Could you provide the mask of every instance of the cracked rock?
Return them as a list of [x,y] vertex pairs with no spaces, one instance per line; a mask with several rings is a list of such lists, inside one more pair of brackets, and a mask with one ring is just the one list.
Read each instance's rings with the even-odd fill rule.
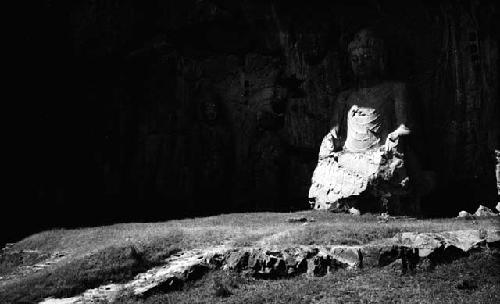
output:
[[489,208],[482,205],[480,205],[477,210],[474,214],[476,216],[480,217],[493,216],[497,216],[497,214],[495,213]]

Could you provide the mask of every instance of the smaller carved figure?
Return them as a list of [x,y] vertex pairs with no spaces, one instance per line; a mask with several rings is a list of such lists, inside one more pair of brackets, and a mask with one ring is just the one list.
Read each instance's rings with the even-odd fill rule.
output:
[[270,211],[279,209],[279,205],[283,199],[284,185],[284,166],[286,157],[285,152],[285,145],[279,133],[280,123],[280,117],[276,114],[269,111],[260,111],[257,117],[257,132],[255,140],[252,144],[250,151],[252,166],[252,176],[255,192],[255,210],[264,211],[262,210]]
[[231,200],[231,176],[234,165],[234,161],[232,137],[229,126],[224,116],[221,106],[215,97],[210,94],[200,102],[199,121],[193,129],[194,133],[191,150],[192,158],[191,166],[194,166],[194,172],[195,180],[194,184],[195,200],[195,207],[202,211],[210,210],[219,212],[230,208],[229,203]]

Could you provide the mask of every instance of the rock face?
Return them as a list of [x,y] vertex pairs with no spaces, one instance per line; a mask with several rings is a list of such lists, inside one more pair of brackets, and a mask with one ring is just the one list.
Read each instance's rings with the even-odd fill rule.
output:
[[[26,67],[38,71],[30,75],[26,100],[52,100],[53,104],[32,102],[20,150],[31,151],[33,146],[41,147],[40,153],[23,158],[24,171],[37,174],[28,180],[23,177],[23,199],[18,210],[21,215],[28,200],[38,217],[46,219],[55,213],[52,207],[71,205],[86,206],[90,216],[80,216],[87,221],[95,217],[95,208],[101,216],[129,217],[130,209],[121,206],[146,206],[134,211],[134,216],[165,218],[166,212],[156,212],[163,207],[171,216],[207,212],[204,207],[219,204],[215,209],[227,211],[243,210],[307,208],[308,191],[322,138],[331,129],[330,118],[338,111],[337,96],[352,85],[353,79],[347,63],[347,43],[360,26],[384,20],[380,26],[386,40],[389,62],[386,78],[406,81],[414,106],[415,131],[410,141],[425,170],[436,172],[439,187],[429,198],[429,212],[449,211],[453,215],[477,202],[496,203],[493,149],[498,146],[498,31],[497,4],[474,2],[470,12],[462,5],[451,3],[441,6],[432,3],[389,1],[381,6],[370,0],[363,6],[326,0],[319,3],[276,1],[110,1],[40,1],[40,9],[25,19],[30,20],[20,59]],[[200,112],[207,100],[217,105],[219,113],[212,121]],[[70,211],[66,216],[52,216],[48,222],[71,216]],[[33,45],[43,45],[43,49],[33,53]]]
[[122,284],[109,284],[85,291],[83,294],[70,298],[60,299],[49,298],[40,303],[51,304],[49,303],[72,304],[97,303],[111,303],[120,301],[120,297],[127,294],[131,294],[138,297],[144,297],[156,292],[165,292],[179,288],[186,280],[196,280],[208,270],[210,266],[218,266],[220,258],[230,249],[224,246],[204,249],[196,249],[181,253],[167,259],[164,266],[155,267],[144,273],[138,274],[132,281]]
[[[344,65],[347,40],[359,29],[360,24],[367,24],[376,8],[368,5],[351,13],[351,7],[337,4],[309,5],[263,2],[258,4],[244,3],[227,5],[216,1],[181,1],[183,5],[157,9],[159,26],[166,32],[175,32],[179,39],[173,40],[160,32],[149,33],[150,40],[135,42],[129,65],[110,78],[122,79],[112,87],[102,87],[97,90],[112,92],[112,101],[104,103],[107,112],[119,114],[126,122],[108,121],[106,151],[101,164],[106,169],[105,188],[110,197],[135,197],[139,200],[163,202],[168,201],[185,202],[186,208],[203,213],[202,201],[217,201],[222,203],[218,210],[283,210],[307,207],[308,190],[322,137],[329,130],[331,117],[339,108],[336,97],[353,82],[348,67]],[[479,33],[473,42],[468,40],[474,24],[458,6],[451,7],[446,19],[442,12],[416,6],[411,9],[412,20],[418,21],[421,33],[398,23],[399,33],[386,32],[386,43],[392,66],[388,66],[389,77],[407,81],[412,102],[421,105],[411,118],[415,121],[415,134],[410,141],[426,169],[444,177],[438,184],[444,187],[463,180],[469,185],[480,185],[481,190],[473,195],[488,196],[492,185],[490,147],[476,142],[480,138],[494,138],[492,123],[489,112],[465,111],[477,104],[495,104],[496,57],[492,55],[498,47],[493,36]],[[90,44],[90,37],[103,37],[93,31],[90,9],[75,8],[74,18],[85,18],[75,33],[80,58],[112,56],[126,50],[118,41],[103,40],[100,44]],[[116,10],[99,11],[99,16],[106,16],[115,21],[113,28],[99,27],[117,35],[124,41],[132,41],[120,24],[127,24],[124,11],[133,7],[125,2]],[[203,98],[211,99],[219,105],[220,114],[212,126],[196,113]],[[436,64],[436,52],[451,52],[459,55],[458,61],[447,55],[448,63]],[[430,70],[447,65],[451,68],[439,72],[432,82],[426,78]],[[471,42],[482,46],[474,60],[468,53]],[[486,25],[493,21],[484,6],[480,21]],[[462,82],[447,83],[456,69]],[[396,10],[393,18],[400,17],[399,3],[386,4]],[[449,34],[450,26],[441,20],[462,24],[454,27],[455,33]],[[455,45],[448,43],[447,35],[459,37]],[[428,13],[436,15],[436,23],[428,24]],[[486,74],[491,82],[476,82]],[[116,163],[117,152],[127,156]],[[141,89],[133,84],[143,80],[145,84]],[[478,62],[484,62],[483,69],[474,69]],[[171,15],[176,18],[164,18],[159,11]],[[477,95],[470,93],[482,90],[490,93]],[[148,16],[147,9],[135,10]],[[135,66],[145,67],[135,74]],[[135,19],[135,24],[141,25],[142,19]],[[100,54],[109,49],[109,55]],[[456,202],[464,197],[458,194]]]
[[491,210],[491,209],[486,207],[482,205],[480,205],[477,210],[474,214],[474,215],[479,217],[492,216],[496,216],[498,215]]

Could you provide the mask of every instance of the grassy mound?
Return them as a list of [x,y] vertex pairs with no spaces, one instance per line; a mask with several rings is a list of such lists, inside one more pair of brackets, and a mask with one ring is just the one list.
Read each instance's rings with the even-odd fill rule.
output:
[[46,269],[21,278],[15,279],[4,286],[0,287],[0,303],[28,303],[37,302],[49,296],[60,298],[74,296],[88,289],[97,287],[106,283],[124,282],[132,279],[135,275],[161,263],[172,254],[180,250],[166,240],[161,240],[144,247],[125,246],[119,247],[113,246],[104,248],[90,254],[72,259],[53,268]]
[[[33,235],[15,244],[11,250],[15,251],[30,250],[40,252],[44,257],[63,251],[67,257],[60,262],[37,272],[0,281],[0,303],[37,301],[49,296],[58,297],[69,297],[106,283],[127,281],[137,274],[161,263],[175,251],[226,244],[236,247],[243,246],[260,246],[327,245],[331,244],[354,245],[364,244],[379,239],[392,237],[399,232],[436,232],[466,229],[493,229],[499,227],[498,218],[489,218],[472,221],[460,219],[443,219],[421,220],[406,218],[400,218],[381,224],[375,215],[354,216],[324,212],[307,211],[295,213],[262,213],[230,214],[217,216],[170,221],[161,223],[131,223],[89,228],[66,230],[62,229],[47,231]],[[16,266],[40,262],[35,258],[15,265],[11,261],[3,263],[0,258],[0,267],[5,274],[13,271]],[[305,217],[312,221],[305,223],[290,223],[286,220],[292,217]]]

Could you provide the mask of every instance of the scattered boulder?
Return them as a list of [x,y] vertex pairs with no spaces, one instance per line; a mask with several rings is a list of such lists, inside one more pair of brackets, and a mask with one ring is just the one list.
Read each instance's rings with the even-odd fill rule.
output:
[[490,209],[489,208],[482,205],[481,204],[477,210],[474,215],[480,217],[492,216],[496,216],[497,214],[495,213]]
[[293,218],[288,218],[286,221],[289,223],[305,223],[303,224],[310,222],[315,222],[316,220],[312,217],[308,219],[309,218],[303,217],[291,217]]
[[348,210],[351,215],[359,216],[361,214],[359,210],[353,207],[352,207]]
[[468,252],[472,249],[477,248],[486,244],[485,236],[482,235],[481,231],[475,230],[460,230],[456,231],[437,233],[424,233],[406,232],[401,234],[401,244],[407,247],[418,249],[419,258],[434,258],[449,257],[456,254],[460,255]]
[[486,240],[488,247],[499,248],[500,248],[500,230],[487,230]]
[[299,247],[273,251],[271,250],[257,249],[251,252],[248,261],[248,267],[247,271],[252,275],[263,278],[274,278],[288,276],[306,272],[308,268],[307,265],[307,259],[309,256],[307,250],[303,250]]
[[444,232],[440,233],[441,237],[444,237],[444,245],[445,249],[450,247],[454,247],[460,249],[464,254],[476,248],[483,247],[486,243],[486,236],[487,231],[481,230],[457,230],[455,231]]
[[265,254],[262,250],[258,249],[254,249],[250,254],[248,260],[248,269],[254,271],[258,271],[263,267],[262,262],[264,259]]
[[288,218],[287,221],[289,223],[303,223],[308,222],[308,219],[305,217],[295,217],[291,218]]
[[377,217],[378,221],[378,223],[384,223],[388,222],[391,218],[388,213],[381,213],[381,215]]
[[284,260],[281,255],[282,254],[279,254],[275,255],[268,255],[268,257],[266,260],[266,267],[264,270],[265,273],[268,274],[272,277],[280,277],[284,276],[288,273],[285,261]]
[[307,271],[307,259],[308,253],[300,248],[291,248],[283,250],[283,257],[287,270],[287,274],[290,275],[304,273]]
[[316,256],[309,260],[308,259],[307,266],[307,274],[310,276],[323,276],[327,274],[330,270],[331,262],[331,258],[327,255],[316,255]]
[[428,256],[443,246],[444,246],[443,242],[443,238],[439,237],[439,235],[434,233],[423,233],[405,232],[400,235],[401,246],[402,245],[407,247],[416,248],[419,250],[419,254],[420,258],[424,258]]
[[225,267],[226,269],[235,270],[241,270],[246,267],[247,267],[249,258],[249,252],[247,251],[232,251],[228,253],[228,256],[226,260]]
[[466,219],[468,220],[471,219],[474,219],[474,216],[468,212],[466,211],[460,211],[458,216],[456,217]]
[[330,251],[333,261],[335,267],[338,268],[348,268],[348,269],[360,267],[362,263],[361,247],[346,246],[344,247],[335,247]]

